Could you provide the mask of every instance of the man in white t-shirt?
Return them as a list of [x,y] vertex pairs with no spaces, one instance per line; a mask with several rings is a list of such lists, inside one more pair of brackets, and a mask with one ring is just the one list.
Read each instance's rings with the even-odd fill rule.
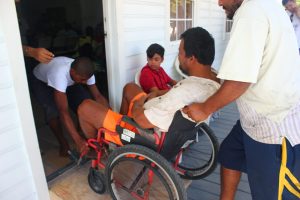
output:
[[300,54],[300,8],[295,1],[296,0],[282,0],[282,3],[283,5],[286,9],[288,15],[289,15],[291,22],[293,25],[295,33],[297,38],[299,52]]
[[[179,48],[179,59],[182,70],[187,73],[189,77],[179,82],[174,86],[165,94],[161,96],[153,94],[154,97],[146,102],[147,96],[140,87],[132,83],[127,84],[124,88],[121,108],[120,113],[114,112],[108,108],[91,100],[85,100],[79,107],[78,112],[81,127],[88,138],[95,137],[98,129],[103,127],[111,131],[116,132],[116,125],[120,125],[129,129],[135,129],[127,124],[119,124],[123,115],[127,115],[133,118],[136,123],[143,128],[158,128],[163,131],[168,131],[170,125],[177,110],[181,110],[184,106],[194,102],[203,102],[217,90],[220,85],[216,76],[211,70],[211,65],[214,59],[214,40],[210,34],[203,28],[197,27],[188,30],[181,35],[181,42]],[[124,138],[106,138],[119,145],[126,143]]]
[[[76,128],[68,110],[70,105],[72,110],[76,113],[79,105],[85,99],[93,97],[97,102],[107,106],[109,106],[107,101],[98,90],[95,84],[94,70],[94,66],[91,60],[84,57],[76,58],[75,60],[67,57],[56,57],[46,64],[41,63],[36,66],[33,71],[34,76],[31,84],[33,92],[37,99],[42,105],[46,114],[46,119],[51,129],[57,138],[60,145],[60,156],[66,156],[69,149],[69,146],[62,132],[61,121],[77,146],[79,153],[87,149],[84,137],[82,138]],[[87,85],[88,91],[81,84]]]
[[218,75],[224,82],[218,91],[205,102],[192,104],[186,107],[183,111],[196,121],[201,121],[217,110],[237,99],[237,103],[240,114],[240,119],[222,143],[219,153],[219,161],[221,165],[221,200],[233,200],[235,195],[242,171],[247,173],[253,199],[261,200],[286,199],[300,199],[300,194],[290,188],[299,188],[300,170],[300,91],[300,60],[297,42],[290,20],[282,6],[275,0],[219,0],[219,5],[223,7],[228,17],[233,19],[233,25],[229,42]]

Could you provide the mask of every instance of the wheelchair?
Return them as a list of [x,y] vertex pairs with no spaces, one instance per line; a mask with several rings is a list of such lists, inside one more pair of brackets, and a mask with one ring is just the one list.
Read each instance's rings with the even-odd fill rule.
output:
[[[88,178],[89,185],[95,193],[102,194],[108,190],[113,199],[136,199],[140,200],[147,199],[185,200],[187,197],[183,182],[180,178],[192,180],[206,177],[216,168],[216,157],[219,146],[217,139],[212,130],[204,123],[196,124],[182,117],[181,112],[177,110],[168,133],[161,133],[151,130],[144,130],[129,117],[123,116],[122,121],[135,127],[134,131],[130,130],[119,125],[116,128],[116,132],[112,132],[104,128],[98,130],[97,138],[88,139],[88,146],[96,152],[95,156],[92,160]],[[104,174],[99,170],[104,168]],[[187,137],[180,138],[183,135]]]

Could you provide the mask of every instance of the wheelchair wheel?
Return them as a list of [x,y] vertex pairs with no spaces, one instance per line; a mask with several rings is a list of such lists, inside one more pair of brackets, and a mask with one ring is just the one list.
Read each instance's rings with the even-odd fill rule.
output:
[[104,176],[103,173],[102,173],[96,169],[91,167],[89,171],[88,177],[88,181],[89,185],[93,191],[99,194],[101,194],[105,193],[106,189]]
[[105,170],[105,175],[107,178],[107,183],[108,189],[113,199],[127,200],[138,199],[148,199],[171,200],[186,200],[187,198],[183,183],[170,164],[161,155],[146,147],[138,145],[126,145],[116,149],[110,155]]
[[183,178],[192,180],[197,179],[203,178],[207,176],[212,173],[217,165],[217,161],[216,157],[219,147],[217,139],[212,130],[204,123],[199,130],[197,134],[196,140],[191,143],[187,147],[183,148],[179,158],[179,162],[176,170],[179,175]]

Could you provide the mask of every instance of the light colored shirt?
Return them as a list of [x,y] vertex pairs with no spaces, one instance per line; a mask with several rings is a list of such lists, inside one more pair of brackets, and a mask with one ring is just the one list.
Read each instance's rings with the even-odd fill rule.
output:
[[[187,78],[180,81],[174,86],[165,94],[159,97],[154,98],[145,103],[144,106],[145,110],[144,113],[148,120],[162,131],[168,131],[170,125],[173,119],[174,115],[177,110],[181,109],[185,106],[190,104],[194,102],[203,102],[209,97],[216,92],[220,88],[220,84],[214,81],[208,79],[197,77],[191,76]],[[182,113],[185,118],[190,119],[183,113]]]
[[240,113],[242,113],[240,119],[243,129],[246,133],[250,133],[252,138],[257,141],[270,144],[281,144],[283,137],[287,138],[290,142],[292,146],[300,144],[300,105],[300,101],[292,108],[284,119],[279,123],[275,122],[256,112],[252,107],[248,105],[244,102],[238,100],[237,102],[238,108]]
[[[293,144],[300,143],[299,137],[293,137],[299,134],[293,127],[285,126],[285,120],[290,121],[296,120],[300,121],[299,114],[295,115],[291,115],[292,111],[296,106],[300,100],[300,58],[298,52],[298,47],[296,37],[288,16],[281,5],[275,0],[245,0],[235,14],[230,40],[228,44],[218,76],[220,79],[239,81],[252,83],[248,89],[238,100],[238,105],[241,117],[241,123],[243,128],[250,137],[258,141],[266,143],[280,143],[277,137],[278,135],[275,130],[269,127],[275,125],[281,129],[280,134],[288,137]],[[258,118],[259,122],[252,123],[254,118]],[[299,113],[299,108],[295,110]]]
[[[40,63],[34,68],[33,72],[36,78],[40,80],[48,85],[61,92],[65,93],[68,86],[75,84],[70,75],[71,63],[75,60],[67,57],[55,57],[47,64]],[[91,85],[95,84],[95,79],[94,75],[89,79],[87,81],[87,85]]]

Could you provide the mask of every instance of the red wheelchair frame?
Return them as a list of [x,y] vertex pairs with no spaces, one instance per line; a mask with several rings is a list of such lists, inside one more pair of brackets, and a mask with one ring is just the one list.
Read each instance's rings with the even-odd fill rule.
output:
[[[117,132],[113,132],[108,130],[104,128],[99,128],[96,138],[92,138],[87,140],[88,146],[96,152],[96,156],[92,159],[91,166],[91,170],[105,169],[106,165],[102,160],[105,156],[109,154],[109,147],[112,143],[117,148],[122,146],[126,146],[128,144],[118,145],[111,140],[105,139],[106,134],[112,136],[121,138],[121,134]],[[181,148],[177,154],[175,159],[172,165],[173,170],[182,177],[186,179],[197,179],[206,176],[212,172],[216,166],[216,160],[215,156],[218,148],[218,144],[216,138],[207,125],[203,124],[201,128],[208,137],[210,142],[213,149],[213,155],[211,163],[209,167],[205,164],[205,168],[209,168],[203,174],[199,174],[195,176],[189,172],[194,169],[186,168],[180,166],[181,158],[183,154],[186,149]],[[159,138],[158,133],[154,132],[152,134],[154,139],[153,144],[156,149],[150,148],[159,154],[163,146],[167,134],[164,132],[162,132]],[[128,191],[134,198],[139,199],[148,199],[147,195],[147,191],[143,193],[145,193],[142,197],[133,191]],[[148,185],[151,186],[153,174],[150,170],[148,173]],[[91,186],[90,179],[89,184],[94,191],[101,194],[105,191],[96,190]],[[80,156],[81,158],[88,152],[83,152]],[[139,156],[138,159],[143,159],[143,156]],[[143,136],[138,133],[133,133],[137,135]],[[151,163],[151,165],[153,168],[155,164]],[[137,143],[129,143],[130,145]],[[137,144],[141,146],[143,144]],[[165,160],[163,157],[160,158]],[[101,178],[104,179],[104,176]]]

